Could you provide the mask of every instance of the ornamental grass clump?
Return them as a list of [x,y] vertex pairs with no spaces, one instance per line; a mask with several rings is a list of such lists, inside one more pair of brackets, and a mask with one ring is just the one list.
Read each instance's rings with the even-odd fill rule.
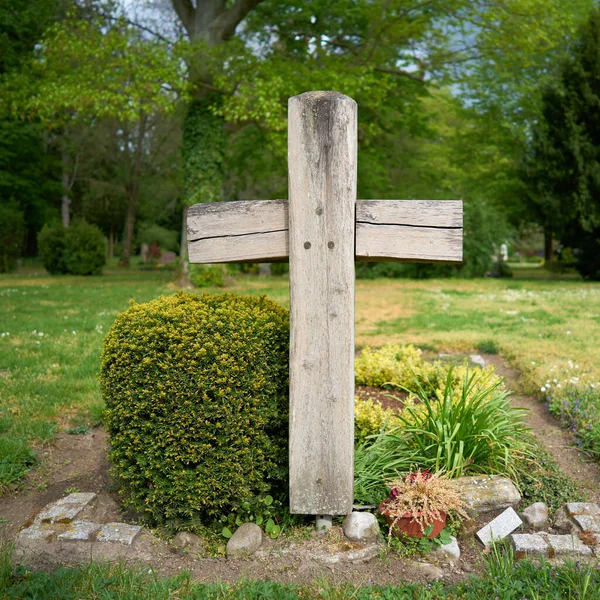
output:
[[418,524],[422,533],[436,521],[445,521],[446,516],[451,510],[464,518],[468,518],[465,504],[458,494],[456,486],[440,472],[432,473],[425,471],[418,470],[409,472],[405,477],[388,482],[391,494],[382,507],[390,521],[389,537],[401,519],[409,517]]
[[501,381],[481,383],[479,378],[486,375],[478,370],[465,376],[457,394],[452,371],[450,369],[441,398],[421,387],[411,403],[407,403],[402,412],[391,415],[386,429],[378,435],[368,438],[355,449],[355,501],[365,504],[379,503],[386,493],[384,482],[393,479],[415,467],[433,472],[444,471],[449,478],[481,474],[507,474],[516,479],[516,462],[531,453],[522,410],[510,406],[510,392],[503,389]]
[[179,293],[143,304],[132,303],[128,310],[118,316],[105,339],[100,378],[106,406],[106,423],[110,438],[109,456],[126,505],[144,513],[151,522],[164,523],[178,529],[213,523],[223,515],[258,503],[268,493],[280,500],[287,490],[288,384],[289,318],[285,309],[264,297],[242,297],[231,294],[197,295]]
[[482,474],[489,473],[514,474],[515,460],[527,450],[523,410],[512,407],[509,399],[512,393],[503,389],[501,381],[480,383],[480,379],[486,375],[476,371],[465,376],[458,394],[453,384],[453,373],[450,369],[442,397],[431,397],[422,387],[415,403],[407,404],[403,412],[393,417],[397,420],[397,428],[390,434],[389,444],[396,444],[398,453],[410,454],[414,464],[432,471],[444,471],[451,477],[457,477],[467,474]]

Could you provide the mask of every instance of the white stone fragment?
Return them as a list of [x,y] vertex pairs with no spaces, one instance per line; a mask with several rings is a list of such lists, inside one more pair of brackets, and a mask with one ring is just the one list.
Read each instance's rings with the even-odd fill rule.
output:
[[58,540],[88,541],[99,531],[102,525],[86,521],[73,521],[67,530],[59,535],[58,536]]
[[546,541],[538,534],[512,534],[511,539],[515,556],[518,559],[536,557],[548,557],[549,553],[549,547]]
[[345,536],[352,541],[361,542],[370,542],[376,540],[380,528],[377,519],[372,513],[366,512],[353,512],[345,517],[342,525]]
[[140,526],[126,524],[124,523],[109,523],[101,525],[97,535],[97,541],[119,543],[125,545],[131,545],[142,529]]
[[598,504],[585,502],[576,502],[572,503],[566,503],[564,506],[569,515],[600,515],[600,507]]
[[549,516],[548,506],[542,502],[537,502],[524,509],[521,515],[525,523],[529,526],[535,529],[541,529],[545,528],[548,522],[548,514]]
[[451,536],[451,542],[434,549],[430,554],[431,557],[441,562],[456,563],[460,557],[460,549],[457,540],[454,536]]
[[473,355],[470,355],[470,359],[472,363],[484,368],[486,367],[486,363],[482,356],[477,354]]
[[517,514],[512,508],[508,508],[475,534],[486,547],[489,547],[493,542],[498,541],[506,537],[521,525],[522,521]]
[[90,502],[96,498],[96,493],[73,493],[68,496],[46,506],[44,510],[38,514],[36,521],[43,523],[69,523],[75,519],[79,514]]

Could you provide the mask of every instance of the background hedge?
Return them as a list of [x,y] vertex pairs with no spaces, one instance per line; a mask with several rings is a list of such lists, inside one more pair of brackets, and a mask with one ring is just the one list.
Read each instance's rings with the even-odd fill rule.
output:
[[287,492],[288,376],[289,317],[286,310],[264,297],[243,297],[227,294],[197,296],[180,293],[144,304],[132,303],[127,311],[118,316],[106,338],[102,357],[101,384],[107,408],[106,418],[110,439],[110,457],[126,503],[137,510],[143,511],[155,522],[169,522],[179,528],[207,522],[268,492],[279,498]]

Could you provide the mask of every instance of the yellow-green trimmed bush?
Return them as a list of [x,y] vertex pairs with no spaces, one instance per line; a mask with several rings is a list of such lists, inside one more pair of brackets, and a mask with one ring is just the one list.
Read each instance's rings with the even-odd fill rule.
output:
[[411,390],[418,388],[418,385],[426,385],[431,379],[434,386],[438,375],[436,365],[423,360],[421,350],[411,345],[388,344],[378,349],[374,350],[366,346],[355,362],[355,375],[356,385],[379,387],[389,384],[406,389]]
[[368,436],[378,434],[384,430],[391,417],[394,413],[391,409],[385,409],[378,403],[370,399],[361,399],[355,396],[354,411],[354,426],[355,440],[359,443],[364,442]]
[[105,339],[100,379],[106,406],[106,422],[110,437],[110,458],[126,504],[145,513],[155,522],[169,522],[178,528],[208,521],[267,492],[275,495],[286,489],[287,477],[289,316],[285,309],[264,297],[245,297],[227,294],[197,296],[179,293],[143,304],[132,303],[128,310],[118,316]]

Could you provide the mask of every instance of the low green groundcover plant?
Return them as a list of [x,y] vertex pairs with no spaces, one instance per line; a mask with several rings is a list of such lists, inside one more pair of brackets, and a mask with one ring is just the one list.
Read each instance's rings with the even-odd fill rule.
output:
[[253,503],[263,502],[268,494],[280,500],[287,489],[287,451],[289,318],[286,309],[263,297],[247,297],[225,294],[201,296],[180,293],[143,304],[132,303],[127,311],[118,316],[107,335],[102,356],[101,386],[106,405],[105,421],[110,437],[110,460],[126,504],[158,523],[166,523],[176,528],[194,528],[202,523],[210,523],[236,510],[251,514]]

